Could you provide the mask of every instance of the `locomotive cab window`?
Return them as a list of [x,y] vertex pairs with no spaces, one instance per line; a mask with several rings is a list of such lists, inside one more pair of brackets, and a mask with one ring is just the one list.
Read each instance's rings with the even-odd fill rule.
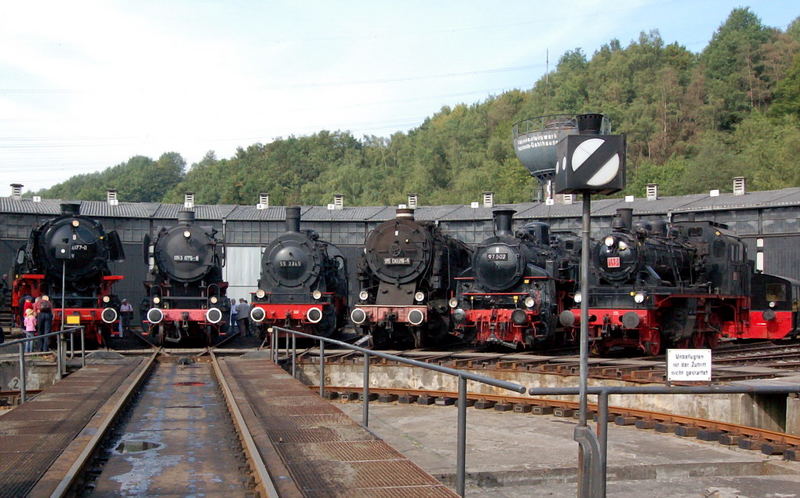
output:
[[766,285],[766,289],[765,296],[767,301],[783,302],[787,300],[787,289],[785,284],[781,283],[769,283]]
[[721,240],[715,240],[712,246],[713,257],[718,258],[725,258],[726,247],[725,243]]

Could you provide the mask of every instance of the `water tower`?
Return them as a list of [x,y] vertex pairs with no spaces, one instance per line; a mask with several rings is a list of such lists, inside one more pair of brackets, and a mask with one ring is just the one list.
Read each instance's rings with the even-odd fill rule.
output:
[[[538,200],[552,197],[551,183],[554,175],[557,160],[556,155],[556,144],[566,136],[579,133],[578,118],[576,114],[553,114],[530,118],[515,124],[512,128],[514,148],[517,157],[528,170],[539,182]],[[610,132],[610,126],[607,119],[603,118],[599,132],[604,135]],[[546,195],[541,194],[545,191]]]

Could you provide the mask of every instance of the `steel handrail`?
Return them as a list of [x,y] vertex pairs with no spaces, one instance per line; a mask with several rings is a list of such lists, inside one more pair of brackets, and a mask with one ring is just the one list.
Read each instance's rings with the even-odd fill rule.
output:
[[291,370],[294,377],[296,369],[296,336],[320,341],[320,396],[324,394],[325,375],[324,370],[324,345],[328,343],[359,352],[364,355],[363,387],[363,401],[362,422],[364,427],[368,427],[369,419],[369,375],[370,355],[389,360],[458,377],[457,463],[456,492],[463,497],[465,492],[466,436],[466,418],[467,380],[482,383],[522,394],[528,390],[525,386],[439,365],[431,364],[378,351],[374,351],[333,339],[318,336],[281,327],[273,326],[268,330],[271,338],[271,357],[274,362],[278,363],[278,333],[283,332],[286,336],[286,349],[288,355],[289,345],[289,334],[292,338],[292,361]]
[[[585,394],[598,396],[598,416],[597,427],[599,442],[599,475],[594,478],[599,485],[596,489],[589,490],[592,496],[606,497],[609,400],[609,395],[672,395],[695,394],[783,394],[800,393],[800,384],[779,386],[775,385],[745,385],[735,386],[731,385],[687,386],[588,386]],[[536,396],[571,395],[580,395],[580,389],[575,387],[563,387],[559,388],[528,388],[528,394]]]
[[64,333],[70,335],[70,358],[74,358],[75,349],[73,340],[75,332],[80,332],[81,344],[81,358],[82,366],[85,366],[85,337],[83,333],[84,326],[73,326],[57,331],[35,336],[18,339],[0,345],[0,347],[4,347],[18,345],[19,365],[20,404],[27,402],[27,389],[24,345],[29,342],[36,341],[40,341],[52,336],[60,336],[57,342],[57,379],[60,380],[64,374],[64,351],[62,343]]

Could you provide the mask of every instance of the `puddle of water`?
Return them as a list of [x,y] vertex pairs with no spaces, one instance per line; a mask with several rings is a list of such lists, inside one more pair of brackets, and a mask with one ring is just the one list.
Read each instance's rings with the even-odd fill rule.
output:
[[187,381],[185,382],[178,382],[173,384],[173,385],[180,386],[202,386],[207,384],[205,382],[191,381]]
[[163,447],[163,444],[146,441],[132,440],[124,440],[126,441],[121,441],[115,449],[116,452],[120,454],[125,454],[143,452],[152,449],[157,449]]

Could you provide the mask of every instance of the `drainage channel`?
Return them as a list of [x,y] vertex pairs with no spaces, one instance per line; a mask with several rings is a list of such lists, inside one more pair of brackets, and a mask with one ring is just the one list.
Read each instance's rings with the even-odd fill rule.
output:
[[244,453],[210,362],[181,359],[177,362],[169,361],[175,357],[161,356],[150,375],[86,470],[78,490],[72,490],[77,496],[119,496],[200,495],[253,496],[255,487]]

